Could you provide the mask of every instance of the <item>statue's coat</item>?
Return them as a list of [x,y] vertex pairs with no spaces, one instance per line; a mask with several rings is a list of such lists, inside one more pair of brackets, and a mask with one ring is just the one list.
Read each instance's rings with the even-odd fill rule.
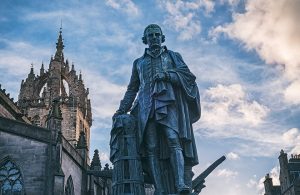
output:
[[[195,81],[196,77],[192,74],[179,53],[168,50],[165,48],[172,60],[173,68],[165,70],[171,74],[171,86],[169,82],[164,85],[167,89],[167,96],[175,101],[175,103],[171,105],[175,106],[175,111],[177,116],[173,117],[168,113],[169,108],[160,110],[163,115],[157,112],[159,107],[168,107],[169,103],[162,101],[162,104],[158,103],[155,103],[156,118],[161,118],[161,123],[172,128],[178,132],[182,147],[185,159],[185,163],[191,166],[198,164],[198,159],[192,125],[195,122],[199,119],[201,114],[200,101],[200,97],[197,85]],[[138,126],[138,133],[139,141],[142,146],[144,132],[153,104],[156,99],[154,98],[152,89],[157,86],[151,86],[155,83],[153,80],[153,69],[152,71],[150,56],[145,53],[143,56],[135,60],[133,64],[131,79],[124,97],[121,103],[120,109],[129,110],[134,100],[131,113],[136,117]],[[169,157],[168,147],[160,145],[160,157],[165,159]],[[160,143],[165,143],[164,141],[160,141]],[[171,97],[175,95],[175,99]],[[135,98],[138,92],[138,95],[136,99]],[[164,118],[164,114],[167,116]]]

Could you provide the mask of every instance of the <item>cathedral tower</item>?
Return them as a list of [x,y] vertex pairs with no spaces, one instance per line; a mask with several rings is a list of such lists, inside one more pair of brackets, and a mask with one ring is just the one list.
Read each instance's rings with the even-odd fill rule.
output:
[[88,98],[89,90],[85,88],[81,73],[77,76],[73,63],[70,70],[70,68],[68,60],[64,60],[64,56],[63,51],[64,47],[62,35],[62,29],[60,29],[54,58],[51,57],[48,70],[45,71],[43,62],[40,69],[40,75],[35,75],[33,66],[31,67],[30,72],[25,80],[22,80],[18,101],[18,105],[22,110],[23,114],[27,115],[31,119],[32,123],[38,126],[45,127],[51,104],[54,99],[60,99],[60,108],[62,112],[62,131],[63,135],[73,146],[77,145],[81,132],[85,132],[88,150],[90,146],[90,128],[92,124],[91,102]]

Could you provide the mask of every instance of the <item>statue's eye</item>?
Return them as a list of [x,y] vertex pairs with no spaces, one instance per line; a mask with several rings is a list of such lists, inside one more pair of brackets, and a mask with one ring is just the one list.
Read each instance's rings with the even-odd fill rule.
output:
[[155,36],[158,37],[160,36],[160,33],[155,33]]

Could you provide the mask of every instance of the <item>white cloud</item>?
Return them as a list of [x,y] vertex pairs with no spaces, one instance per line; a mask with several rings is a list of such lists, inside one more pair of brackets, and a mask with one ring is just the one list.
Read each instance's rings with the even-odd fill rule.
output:
[[295,154],[300,154],[300,133],[298,128],[292,128],[287,131],[283,133],[282,138],[283,142],[287,143],[290,147],[289,148],[285,148],[285,151],[286,149],[288,153]]
[[294,146],[290,152],[292,154],[298,154],[296,155],[300,154],[300,145],[298,141],[297,145]]
[[[252,99],[252,95],[248,93],[240,84],[224,85],[219,84],[215,87],[211,87],[203,92],[201,104],[203,112],[201,120],[195,124],[195,132],[209,137],[222,138],[236,138],[240,140],[238,144],[239,149],[236,155],[241,156],[271,156],[277,153],[281,148],[287,151],[299,151],[300,133],[297,128],[287,129],[283,126],[270,122],[268,117],[273,110],[266,106]],[[229,153],[228,158],[235,158],[234,154]]]
[[227,159],[232,160],[236,160],[240,158],[239,155],[233,152],[231,152],[227,154]]
[[[46,48],[43,48],[39,46],[35,46],[27,42],[23,41],[16,41],[5,39],[0,39],[0,43],[2,43],[5,45],[5,49],[0,49],[0,69],[4,69],[2,71],[13,75],[22,76],[26,74],[27,73],[29,73],[31,64],[32,62],[34,65],[35,73],[39,73],[39,69],[41,65],[42,61],[42,59],[50,59],[51,54],[50,49]],[[38,62],[35,60],[39,60]],[[37,66],[35,65],[38,64]]]
[[[268,63],[271,64],[275,63],[284,65],[284,76],[286,80],[290,81],[290,84],[288,85],[286,90],[282,91],[283,94],[287,103],[295,104],[299,104],[300,90],[296,90],[299,88],[300,60],[300,26],[298,25],[300,1],[286,0],[279,0],[275,1],[271,0],[253,0],[251,1],[247,1],[245,8],[245,13],[234,13],[233,18],[233,22],[226,25],[216,27],[212,32],[213,35],[217,35],[221,32],[226,33],[229,37],[243,42],[245,46],[248,50],[255,50],[260,56],[264,60]],[[296,100],[293,98],[299,98]]]
[[223,4],[227,3],[228,4],[231,6],[235,6],[241,1],[239,0],[220,0],[220,3]]
[[106,0],[106,5],[107,5],[113,8],[113,9],[120,10],[123,12],[124,12],[130,16],[136,16],[140,15],[140,11],[138,7],[130,0]]
[[84,79],[86,82],[86,86],[90,88],[90,97],[92,100],[93,115],[94,117],[107,118],[110,120],[115,111],[117,110],[121,99],[126,90],[126,86],[120,86],[111,82],[104,77],[94,72],[93,72],[85,70],[83,72],[85,76],[84,75]]
[[246,184],[248,188],[251,188],[256,187],[257,183],[257,181],[251,178],[247,184]]
[[283,137],[282,135],[284,141],[288,142],[292,142],[295,143],[299,141],[300,141],[300,137],[299,130],[297,128],[293,128],[283,133]]
[[[105,162],[109,162],[109,155],[107,153],[101,152],[100,155],[100,161]],[[102,166],[104,166],[103,164]]]
[[233,171],[228,169],[221,169],[217,171],[217,176],[229,178],[234,177],[238,175],[238,172],[237,171]]
[[242,86],[238,84],[234,84],[227,86],[219,84],[215,87],[210,88],[204,92],[202,103],[204,112],[202,119],[203,122],[208,123],[215,126],[230,125],[243,125],[247,124],[251,126],[256,126],[263,122],[264,118],[268,115],[269,109],[265,106],[260,104],[256,101],[250,101],[247,97],[245,92]]
[[[272,169],[269,174],[269,177],[272,178],[273,185],[280,185],[279,177],[280,173],[280,168],[281,167],[277,166],[273,168]],[[264,182],[266,178],[264,177],[261,178],[257,181],[253,181],[254,187],[255,185],[258,192],[260,195],[264,195],[265,187],[264,189],[264,185],[263,181]],[[253,179],[250,179],[249,183],[253,180]],[[247,185],[249,188],[248,184]]]
[[57,11],[43,12],[38,12],[27,14],[21,19],[28,20],[41,20],[57,18],[59,17],[60,19],[63,18],[71,18],[73,16],[72,12],[65,10],[55,10]]
[[291,83],[285,90],[284,93],[284,97],[287,103],[288,102],[289,102],[293,104],[300,104],[300,79],[297,79],[292,82]]
[[270,177],[272,178],[274,186],[275,185],[280,185],[279,177],[280,173],[280,168],[281,167],[277,166],[273,168],[272,169],[270,172]]
[[187,2],[185,1],[180,0],[176,1],[170,1],[165,0],[161,1],[158,1],[159,4],[161,8],[166,10],[168,14],[164,23],[172,28],[173,28],[178,32],[180,33],[178,37],[181,40],[189,40],[200,33],[201,31],[201,26],[197,13],[199,9],[204,8],[204,9],[207,14],[211,13],[214,9],[214,2],[209,0],[196,0]]

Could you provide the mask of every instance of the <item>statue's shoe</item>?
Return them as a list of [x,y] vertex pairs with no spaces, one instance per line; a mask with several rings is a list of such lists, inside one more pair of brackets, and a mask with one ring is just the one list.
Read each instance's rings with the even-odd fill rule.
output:
[[154,195],[168,195],[164,192],[162,191],[159,191],[155,190]]
[[186,185],[179,185],[181,186],[177,187],[178,194],[189,194],[191,191],[190,187]]

